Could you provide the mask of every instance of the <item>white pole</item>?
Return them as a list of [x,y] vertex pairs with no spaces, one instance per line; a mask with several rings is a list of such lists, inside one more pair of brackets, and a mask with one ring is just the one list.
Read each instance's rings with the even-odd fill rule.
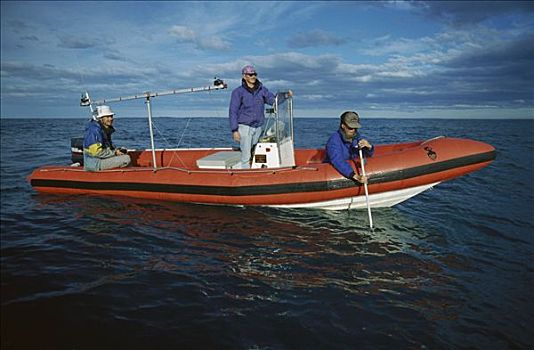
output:
[[154,92],[156,93],[147,92],[137,95],[122,97],[104,99],[97,101],[93,101],[90,103],[98,105],[106,104],[114,102],[120,102],[139,99],[144,99],[148,98],[161,96],[182,94],[189,93],[193,93],[205,91],[213,91],[215,90],[226,89],[227,85],[221,81],[216,83],[218,84],[204,87],[189,88],[181,89],[177,89],[169,91],[161,92]]
[[[369,221],[370,228],[373,229],[373,222],[372,217],[370,204],[369,200],[368,187],[367,180],[364,184],[365,193],[366,197],[366,201],[368,213]],[[363,157],[362,149],[360,147],[359,149],[359,154],[361,165],[362,171],[362,175],[366,178],[366,174],[364,164],[365,160]]]
[[147,108],[148,112],[148,119],[150,136],[152,153],[153,164],[154,170],[157,170],[156,157],[155,152],[154,139],[152,123],[152,117],[150,101],[150,95],[147,94],[146,99]]

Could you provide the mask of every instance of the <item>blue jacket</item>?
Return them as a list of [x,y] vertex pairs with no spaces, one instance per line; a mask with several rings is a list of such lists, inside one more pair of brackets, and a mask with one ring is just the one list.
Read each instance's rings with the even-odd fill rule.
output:
[[[358,142],[364,138],[357,132],[352,142],[345,141],[343,137],[343,131],[340,129],[331,135],[326,145],[326,156],[324,162],[330,162],[338,172],[347,178],[352,178],[355,174],[353,169],[347,161],[359,158],[358,146]],[[370,150],[366,148],[363,149],[363,153],[364,157],[371,157],[374,153],[374,145]]]
[[115,155],[114,147],[112,143],[111,134],[116,130],[111,126],[106,132],[103,128],[100,122],[91,120],[87,126],[86,126],[83,145],[84,149],[84,167],[86,170],[93,171],[100,170],[100,159],[103,159],[111,157]]
[[263,125],[265,120],[264,109],[265,104],[273,105],[275,101],[275,96],[258,80],[253,90],[248,87],[243,79],[242,85],[233,90],[230,103],[229,110],[230,127],[232,132],[237,131],[238,129],[238,124],[244,124],[253,127],[259,127]]

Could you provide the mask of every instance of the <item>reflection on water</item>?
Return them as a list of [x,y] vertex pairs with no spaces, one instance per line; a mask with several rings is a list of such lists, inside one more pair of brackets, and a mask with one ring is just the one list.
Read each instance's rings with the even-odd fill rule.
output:
[[[198,281],[205,296],[251,301],[281,299],[280,291],[297,294],[308,293],[323,289],[337,290],[346,296],[373,297],[379,296],[391,302],[396,299],[397,307],[415,310],[435,320],[454,318],[452,310],[461,306],[446,296],[446,290],[439,290],[450,281],[442,265],[454,261],[455,268],[464,268],[462,255],[436,253],[447,248],[440,233],[429,231],[395,209],[382,209],[374,212],[377,228],[371,232],[367,227],[366,213],[362,212],[230,207],[167,203],[119,198],[76,197],[37,195],[39,211],[60,211],[68,209],[83,231],[77,234],[55,233],[53,237],[101,250],[99,266],[108,273],[83,283],[76,283],[76,288],[82,291],[130,278],[139,278],[139,274],[149,271],[185,275]],[[210,285],[217,275],[225,286],[223,291]],[[427,293],[433,294],[431,298],[421,298]]]

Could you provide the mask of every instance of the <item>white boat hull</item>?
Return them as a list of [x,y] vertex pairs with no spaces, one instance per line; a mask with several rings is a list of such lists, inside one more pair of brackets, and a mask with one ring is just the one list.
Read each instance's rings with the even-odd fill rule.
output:
[[[419,194],[431,188],[440,183],[441,182],[436,182],[430,184],[414,187],[368,195],[371,208],[376,208],[391,207]],[[289,208],[314,208],[328,210],[361,209],[367,209],[367,207],[365,195],[361,196],[357,196],[318,202],[283,205],[274,205],[270,207]]]

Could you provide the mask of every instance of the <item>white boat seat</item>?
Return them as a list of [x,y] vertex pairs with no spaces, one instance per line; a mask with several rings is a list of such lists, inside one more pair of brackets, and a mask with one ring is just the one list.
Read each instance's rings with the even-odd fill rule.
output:
[[237,168],[240,164],[241,156],[241,152],[237,151],[220,151],[199,159],[196,161],[198,168],[205,169],[230,169]]

